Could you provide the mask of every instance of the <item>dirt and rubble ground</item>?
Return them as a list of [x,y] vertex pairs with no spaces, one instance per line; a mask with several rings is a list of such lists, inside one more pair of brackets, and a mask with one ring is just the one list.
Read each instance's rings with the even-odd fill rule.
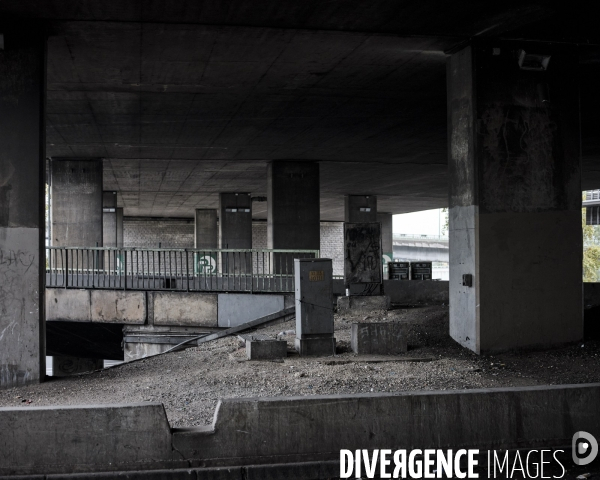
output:
[[[0,406],[80,405],[85,404],[159,402],[164,404],[169,420],[174,427],[211,424],[218,399],[229,397],[296,396],[377,392],[399,392],[413,390],[439,390],[600,382],[600,342],[592,341],[549,351],[514,352],[490,356],[478,356],[456,344],[448,335],[448,306],[430,306],[415,308],[396,308],[389,311],[335,315],[335,335],[337,339],[337,356],[309,358],[292,355],[294,334],[285,335],[290,353],[285,361],[245,361],[245,350],[236,336],[224,338],[182,351],[167,354],[87,374],[70,377],[52,378],[45,383],[0,391]],[[355,356],[350,350],[350,331],[352,323],[365,321],[403,322],[407,324],[409,352],[402,356],[377,358]],[[257,333],[275,335],[295,328],[294,320],[258,329]],[[426,361],[406,361],[412,358]]]

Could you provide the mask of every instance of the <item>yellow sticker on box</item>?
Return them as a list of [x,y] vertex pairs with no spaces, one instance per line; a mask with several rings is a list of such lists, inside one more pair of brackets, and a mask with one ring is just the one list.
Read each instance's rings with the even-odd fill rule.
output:
[[324,271],[309,271],[309,281],[313,282],[320,281],[324,281]]

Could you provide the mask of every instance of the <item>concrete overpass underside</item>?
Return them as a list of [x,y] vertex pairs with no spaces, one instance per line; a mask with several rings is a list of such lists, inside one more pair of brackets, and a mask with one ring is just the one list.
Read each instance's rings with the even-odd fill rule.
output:
[[[380,222],[387,230],[393,214],[447,206],[449,210],[449,334],[457,343],[479,355],[515,349],[558,347],[583,340],[581,191],[600,187],[600,90],[600,34],[593,8],[584,2],[553,3],[534,0],[496,2],[419,2],[331,0],[250,1],[138,0],[4,0],[0,2],[0,389],[43,381],[46,339],[44,301],[46,271],[44,185],[51,184],[50,241],[53,247],[122,247],[122,217],[194,218],[194,249],[252,249],[252,220],[267,220],[267,249],[319,251],[320,221]],[[99,264],[88,257],[77,268],[95,274]],[[279,275],[292,264],[286,260],[270,272]],[[252,263],[237,264],[237,274],[250,271]],[[102,265],[117,270],[117,256]]]

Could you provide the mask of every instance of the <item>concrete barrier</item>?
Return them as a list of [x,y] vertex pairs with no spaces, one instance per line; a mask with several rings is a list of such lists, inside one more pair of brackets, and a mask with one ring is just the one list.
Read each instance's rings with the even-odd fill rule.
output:
[[192,429],[173,432],[173,446],[186,458],[200,460],[206,465],[274,463],[334,460],[339,457],[339,449],[460,448],[508,448],[570,445],[574,432],[584,430],[600,438],[600,384],[432,392],[410,392],[394,394],[337,395],[308,397],[225,399],[219,403],[212,434]]
[[[449,305],[449,281],[427,281],[409,280],[405,281],[399,280],[384,280],[384,294],[390,297],[391,303],[406,305]],[[334,287],[334,295],[345,295],[345,288],[343,280],[337,280],[333,281]],[[353,293],[358,293],[363,288],[357,286]]]
[[184,462],[172,460],[171,435],[168,422],[162,404],[140,404],[136,405],[53,407],[0,408],[0,475],[23,475],[145,469],[188,466]]
[[[569,446],[574,433],[583,430],[600,438],[600,384],[589,384],[458,391],[295,397],[224,399],[219,403],[212,428],[201,427],[170,430],[161,404],[77,407],[0,408],[0,475],[32,475],[40,474],[171,469],[219,466],[285,464],[296,462],[338,461],[340,449],[461,448],[498,449],[554,447]],[[222,470],[217,478],[230,478],[231,470]],[[164,478],[148,475],[131,478]]]

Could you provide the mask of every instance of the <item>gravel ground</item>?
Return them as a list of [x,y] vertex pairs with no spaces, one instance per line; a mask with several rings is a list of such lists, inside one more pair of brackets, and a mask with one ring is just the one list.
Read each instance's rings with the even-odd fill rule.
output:
[[[592,342],[544,352],[531,351],[490,356],[478,356],[457,345],[448,335],[448,308],[443,305],[419,308],[399,309],[356,315],[336,315],[334,323],[339,353],[334,357],[308,358],[290,354],[284,362],[245,362],[245,348],[241,348],[238,337],[223,338],[197,347],[74,377],[53,378],[42,384],[0,391],[0,406],[24,406],[96,404],[110,403],[163,402],[169,419],[173,427],[211,424],[218,399],[229,397],[298,396],[320,394],[346,394],[372,392],[396,392],[412,390],[439,390],[551,384],[600,382],[600,342]],[[350,352],[350,324],[357,321],[379,321],[402,322],[408,325],[408,354],[396,357],[383,357],[386,361],[368,361]],[[275,335],[279,332],[295,329],[294,321],[290,321],[259,329],[260,333]],[[293,349],[294,334],[283,336],[287,340],[289,350]],[[405,361],[411,357],[428,360],[419,362]]]

